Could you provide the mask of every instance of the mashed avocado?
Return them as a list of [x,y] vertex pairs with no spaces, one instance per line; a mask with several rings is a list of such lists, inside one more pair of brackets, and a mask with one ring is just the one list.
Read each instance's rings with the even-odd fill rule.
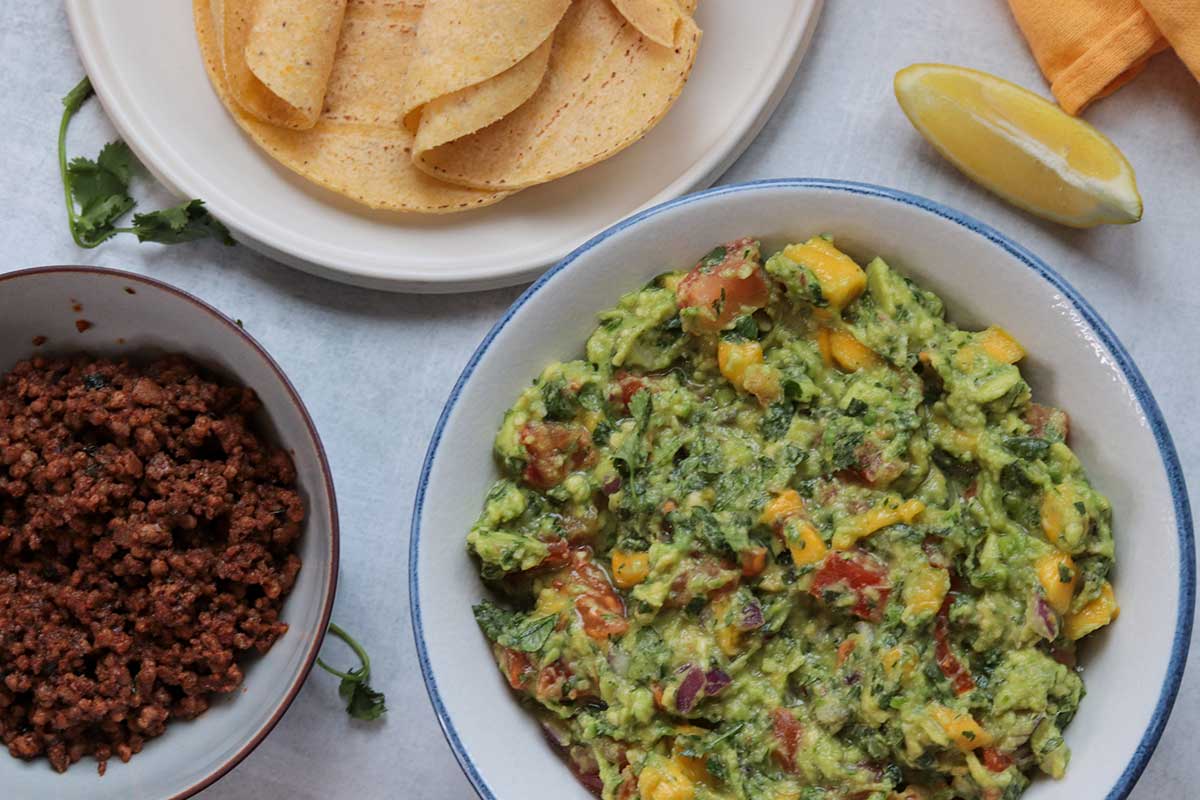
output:
[[542,722],[582,782],[606,800],[952,800],[1013,800],[1039,771],[1060,778],[1070,757],[1062,735],[1085,691],[1075,665],[1076,641],[1114,620],[1118,608],[1108,578],[1113,561],[1110,508],[1067,445],[1066,413],[1034,402],[1017,366],[1025,351],[1003,328],[967,332],[946,321],[942,302],[876,258],[865,269],[819,236],[762,260],[758,243],[747,238],[716,247],[688,273],[666,273],[601,314],[583,360],[550,364],[507,412],[494,446],[505,476],[492,487],[467,543],[498,599],[474,609],[506,680]]

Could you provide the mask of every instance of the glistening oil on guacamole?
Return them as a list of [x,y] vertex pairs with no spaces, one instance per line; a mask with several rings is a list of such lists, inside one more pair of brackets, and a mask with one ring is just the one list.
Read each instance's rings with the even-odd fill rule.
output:
[[943,302],[876,258],[863,269],[825,237],[814,237],[763,260],[756,240],[742,239],[712,249],[687,273],[665,273],[602,313],[581,360],[550,364],[507,412],[494,444],[505,476],[491,488],[467,542],[496,598],[474,609],[506,681],[541,722],[583,784],[606,800],[1014,800],[1038,772],[1061,778],[1070,760],[1063,734],[1085,691],[1074,662],[1077,641],[1117,618],[1118,607],[1107,577],[1114,562],[1110,508],[1067,445],[1069,422],[1064,411],[1035,403],[1018,367],[1024,348],[999,326],[971,333],[946,322]]

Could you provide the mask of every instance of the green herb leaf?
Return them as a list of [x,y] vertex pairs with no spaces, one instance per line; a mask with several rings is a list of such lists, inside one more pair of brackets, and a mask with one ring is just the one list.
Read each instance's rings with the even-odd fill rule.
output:
[[1031,437],[1008,437],[1004,442],[1005,448],[1018,457],[1025,459],[1036,459],[1044,457],[1050,448],[1051,443],[1042,439]]
[[70,231],[76,245],[92,249],[118,233],[135,233],[141,242],[151,241],[169,244],[191,241],[211,236],[230,246],[234,243],[227,229],[207,212],[200,200],[190,200],[176,207],[152,213],[135,215],[132,228],[116,227],[116,222],[136,205],[129,193],[134,155],[122,141],[114,141],[106,145],[95,160],[80,157],[69,161],[65,150],[69,122],[93,93],[91,82],[86,77],[64,97],[57,145],[58,159]]
[[370,659],[364,648],[345,631],[334,623],[330,623],[328,631],[351,647],[361,662],[360,667],[343,672],[333,668],[318,657],[317,664],[324,670],[341,679],[339,686],[339,695],[347,702],[346,711],[352,718],[369,721],[378,719],[387,712],[384,694],[372,689],[369,684],[371,669]]
[[177,206],[148,213],[134,215],[132,231],[140,242],[155,242],[165,244],[176,244],[211,237],[228,246],[234,245],[234,241],[226,227],[210,214],[201,200],[193,199]]
[[557,616],[553,614],[537,618],[528,617],[517,612],[508,611],[492,603],[485,601],[472,608],[477,621],[488,639],[504,647],[534,654],[544,648],[550,636],[554,632]]

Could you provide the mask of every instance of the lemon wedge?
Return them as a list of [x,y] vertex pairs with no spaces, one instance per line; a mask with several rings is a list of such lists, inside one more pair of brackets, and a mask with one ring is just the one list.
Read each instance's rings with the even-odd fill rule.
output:
[[1092,126],[1069,115],[1042,97],[993,75],[961,67],[939,64],[914,64],[895,74],[894,88],[900,106],[918,131],[942,154],[969,177],[1010,202],[1039,216],[1081,229],[1107,223],[1126,224],[1140,220],[1143,208],[1132,166],[1116,146]]

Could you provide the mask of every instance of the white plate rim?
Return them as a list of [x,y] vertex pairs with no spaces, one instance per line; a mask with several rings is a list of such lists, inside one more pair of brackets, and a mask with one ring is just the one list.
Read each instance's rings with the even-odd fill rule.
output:
[[419,478],[411,519],[409,553],[409,585],[410,611],[419,664],[434,713],[457,762],[478,796],[484,800],[500,800],[478,771],[444,705],[428,653],[422,621],[418,567],[422,517],[429,480],[444,430],[465,386],[499,333],[531,297],[583,254],[618,233],[662,212],[723,195],[781,188],[835,191],[864,195],[908,205],[946,219],[991,242],[1044,280],[1070,303],[1113,360],[1133,394],[1156,444],[1170,490],[1179,548],[1178,605],[1169,661],[1154,711],[1132,755],[1104,800],[1125,800],[1144,771],[1164,731],[1176,699],[1187,663],[1194,618],[1197,583],[1196,552],[1190,501],[1177,450],[1153,393],[1135,362],[1113,330],[1077,290],[1043,260],[998,230],[964,213],[927,198],[880,185],[844,180],[813,178],[775,178],[716,187],[675,199],[633,215],[592,238],[552,267],[519,296],[477,347],[452,389],[433,432]]
[[[141,162],[169,191],[182,198],[201,197],[212,212],[231,230],[237,240],[268,257],[311,274],[362,287],[401,292],[442,293],[485,290],[527,282],[575,248],[570,246],[534,255],[489,260],[487,268],[463,266],[453,271],[422,269],[417,261],[400,264],[395,253],[389,254],[390,262],[367,263],[362,254],[329,247],[316,236],[302,239],[210,182],[171,146],[168,138],[150,124],[100,44],[95,20],[110,4],[81,0],[65,0],[68,22],[82,64],[110,121]],[[790,58],[773,62],[773,69],[744,106],[750,111],[726,130],[719,142],[666,187],[639,205],[631,215],[711,184],[748,148],[784,97],[811,42],[825,0],[791,0],[795,7],[783,52],[790,51]],[[586,240],[620,220],[602,223]]]

